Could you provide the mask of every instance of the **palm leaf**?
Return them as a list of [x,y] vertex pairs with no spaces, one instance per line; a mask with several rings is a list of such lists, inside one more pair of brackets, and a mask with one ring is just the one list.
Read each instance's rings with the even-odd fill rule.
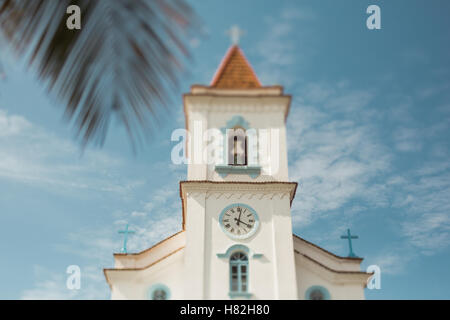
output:
[[[172,90],[177,88],[178,78],[184,61],[189,55],[183,40],[190,32],[196,29],[195,15],[183,0],[34,0],[0,0],[0,28],[7,40],[16,50],[19,55],[25,57],[31,66],[37,67],[39,78],[44,81],[50,93],[55,94],[65,105],[65,115],[74,122],[77,132],[84,144],[91,141],[103,144],[110,123],[114,115],[118,117],[128,131],[132,142],[157,125],[161,109],[169,103]],[[67,7],[74,4],[79,5],[82,13],[82,30],[70,30],[66,27]]]

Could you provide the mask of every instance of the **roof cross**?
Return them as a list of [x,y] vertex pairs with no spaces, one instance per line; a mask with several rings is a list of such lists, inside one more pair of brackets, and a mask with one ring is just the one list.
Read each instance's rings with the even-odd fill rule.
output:
[[128,230],[129,226],[127,223],[125,230],[119,230],[118,233],[123,234],[124,234],[124,241],[123,246],[121,250],[121,253],[127,253],[127,246],[128,234],[133,234],[136,232],[134,231]]
[[354,253],[352,247],[352,239],[358,239],[358,236],[354,235],[351,235],[350,229],[347,229],[347,235],[345,235],[341,236],[341,239],[348,239],[349,248],[349,252],[350,251],[348,256],[351,257],[357,257]]
[[240,39],[241,36],[244,35],[244,31],[241,29],[240,29],[238,25],[234,25],[226,32],[230,37],[231,41],[233,45],[237,45],[239,43]]

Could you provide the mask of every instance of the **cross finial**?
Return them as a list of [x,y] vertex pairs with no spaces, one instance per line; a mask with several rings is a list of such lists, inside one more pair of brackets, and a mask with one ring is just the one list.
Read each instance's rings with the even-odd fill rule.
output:
[[127,246],[128,234],[133,234],[136,232],[134,231],[128,230],[129,226],[127,223],[125,230],[119,230],[118,233],[123,234],[124,234],[124,241],[123,246],[121,250],[121,253],[127,253]]
[[231,41],[233,45],[237,45],[239,42],[240,38],[244,33],[245,32],[241,29],[240,29],[238,25],[233,25],[227,32],[227,33],[230,37]]
[[352,239],[358,239],[358,236],[354,235],[351,235],[350,229],[347,229],[347,235],[345,235],[341,236],[341,239],[348,239],[349,247],[349,257],[356,257],[356,256],[353,251],[352,246]]

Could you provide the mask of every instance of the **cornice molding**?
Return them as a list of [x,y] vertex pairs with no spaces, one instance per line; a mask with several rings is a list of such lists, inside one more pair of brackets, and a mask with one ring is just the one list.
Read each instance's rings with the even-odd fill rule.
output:
[[142,267],[128,268],[104,268],[103,271],[105,277],[108,284],[111,289],[113,288],[113,285],[111,281],[110,276],[111,275],[118,272],[120,273],[123,272],[127,272],[132,273],[145,271],[172,256],[179,252],[183,252],[181,251],[186,248],[183,246],[176,249],[155,261],[146,266]]
[[261,112],[265,113],[272,112],[282,112],[286,113],[288,109],[288,105],[278,104],[264,104],[259,101],[255,101],[252,103],[244,103],[241,101],[218,101],[214,102],[207,102],[192,104],[188,104],[186,110],[192,112],[205,111],[209,111],[213,110],[216,112],[231,112],[235,113],[250,112]]
[[183,200],[189,195],[192,196],[203,196],[207,198],[212,196],[217,199],[223,196],[229,198],[233,197],[235,195],[239,198],[248,197],[251,199],[255,197],[262,199],[267,196],[268,198],[272,199],[277,196],[280,200],[289,195],[291,204],[294,198],[297,186],[297,182],[240,182],[236,181],[230,182],[202,181],[189,181],[180,181],[180,195]]
[[364,259],[361,257],[345,257],[339,256],[305,239],[295,234],[293,234],[294,244],[294,249],[297,241],[298,241],[314,250],[317,250],[318,252],[325,253],[329,258],[333,259],[338,263],[346,262],[347,263],[361,264],[361,263]]
[[186,123],[188,123],[188,112],[202,111],[229,112],[239,113],[246,112],[250,112],[254,113],[279,111],[284,113],[285,121],[288,116],[292,97],[290,95],[270,96],[265,95],[255,96],[237,95],[223,96],[204,94],[200,95],[186,94],[183,97],[184,110],[186,118]]
[[341,271],[332,269],[312,258],[295,250],[295,255],[299,260],[300,264],[312,272],[324,277],[329,281],[338,284],[355,283],[359,283],[364,287],[366,287],[368,279],[374,274],[361,271]]

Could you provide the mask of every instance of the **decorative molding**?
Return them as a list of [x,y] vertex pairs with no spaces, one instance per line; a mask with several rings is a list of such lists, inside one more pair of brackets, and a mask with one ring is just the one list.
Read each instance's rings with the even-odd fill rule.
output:
[[259,166],[244,166],[222,165],[216,165],[215,167],[215,171],[223,178],[224,178],[229,174],[244,174],[248,175],[253,179],[257,178],[260,175],[261,171],[261,167]]
[[248,255],[250,251],[248,247],[242,244],[231,245],[224,253],[218,253],[217,256],[219,258],[230,258],[231,254],[232,254],[237,251],[242,251]]
[[249,248],[246,246],[242,244],[231,245],[224,253],[218,253],[217,256],[219,258],[226,258],[228,259],[234,252],[238,251],[242,251],[248,255],[255,259],[258,259],[263,257],[263,254],[261,253],[257,253],[251,252]]
[[256,112],[281,112],[286,110],[287,108],[286,106],[277,104],[263,104],[256,102],[252,104],[242,104],[242,101],[235,104],[218,103],[213,106],[209,104],[202,104],[190,105],[189,108],[191,112],[210,111],[212,107],[216,112],[231,113]]
[[335,259],[335,261],[339,263],[343,261],[347,262],[345,263],[360,264],[363,260],[363,258],[359,257],[345,257],[339,256],[311,242],[310,242],[303,238],[295,234],[293,234],[295,251],[300,252],[295,248],[296,241],[299,241],[311,248],[315,250],[319,250],[319,252],[325,253],[329,258]]
[[245,120],[245,118],[240,115],[234,115],[226,124],[226,129],[231,129],[237,127],[241,127],[247,130],[250,128],[249,122]]
[[122,268],[104,268],[103,271],[108,283],[111,288],[111,284],[108,275],[109,273],[122,272],[139,272],[147,269],[153,266],[171,256],[179,252],[185,248],[184,244],[183,246],[173,251],[168,254],[144,267],[138,267],[130,268],[132,267]]
[[368,279],[374,274],[361,271],[348,271],[334,270],[310,257],[295,250],[294,251],[296,254],[296,259],[299,258],[300,266],[304,267],[333,283],[339,284],[344,283],[357,283],[366,286]]
[[231,181],[224,181],[224,182],[204,180],[200,181],[194,180],[188,181],[180,181],[180,195],[183,199],[188,195],[194,193],[200,193],[205,195],[210,193],[217,194],[217,193],[224,194],[232,194],[243,193],[257,195],[262,195],[262,197],[269,194],[281,194],[289,193],[292,202],[297,186],[297,182],[263,182]]
[[164,244],[168,241],[172,239],[173,240],[177,240],[178,236],[182,237],[185,231],[186,230],[181,230],[176,233],[166,238],[155,244],[151,247],[144,250],[140,252],[134,253],[115,253],[113,254],[114,258],[118,260],[127,263],[124,261],[133,261],[134,264],[137,257],[141,257],[145,254],[153,253],[152,252],[152,250],[157,248]]
[[[218,191],[214,192],[207,192],[205,198],[208,199],[213,196],[216,201],[222,197],[223,197],[229,200],[230,199],[234,198],[239,200],[244,199],[252,200],[255,197],[257,197],[259,201],[266,197],[270,199],[273,200],[273,198],[277,197],[281,200],[285,198],[290,193],[280,192],[273,192],[267,193],[267,192],[260,194],[261,193],[241,192],[223,192]],[[198,193],[195,194],[198,195]]]
[[291,97],[287,95],[279,96],[266,96],[262,97],[242,96],[239,97],[235,96],[188,95],[184,98],[188,98],[189,102],[185,101],[185,111],[193,112],[202,111],[211,111],[212,108],[217,112],[237,113],[248,112],[255,113],[266,112],[264,113],[273,112],[284,112],[286,117],[289,110],[289,108]]
[[252,297],[253,294],[252,293],[244,292],[229,292],[229,297],[232,298],[248,298]]
[[263,86],[258,88],[244,89],[226,89],[222,88],[218,89],[210,86],[199,84],[193,84],[191,87],[191,95],[199,95],[204,94],[221,96],[225,95],[229,95],[262,96],[278,96],[283,95],[284,87],[279,85]]
[[201,198],[205,197],[206,199],[206,196],[204,192],[198,191],[194,191],[196,192],[189,192],[185,195],[192,197],[193,198]]
[[263,182],[247,182],[227,181],[223,182],[207,180],[189,180],[187,181],[179,181],[180,189],[180,197],[182,200],[182,214],[183,220],[182,224],[183,230],[185,230],[186,212],[186,203],[187,195],[191,190],[204,192],[206,200],[206,195],[211,193],[216,194],[216,199],[220,198],[223,192],[228,192],[226,191],[245,193],[251,197],[261,192],[272,192],[289,193],[290,197],[290,205],[291,207],[297,189],[298,183],[294,182],[283,182],[279,181]]

